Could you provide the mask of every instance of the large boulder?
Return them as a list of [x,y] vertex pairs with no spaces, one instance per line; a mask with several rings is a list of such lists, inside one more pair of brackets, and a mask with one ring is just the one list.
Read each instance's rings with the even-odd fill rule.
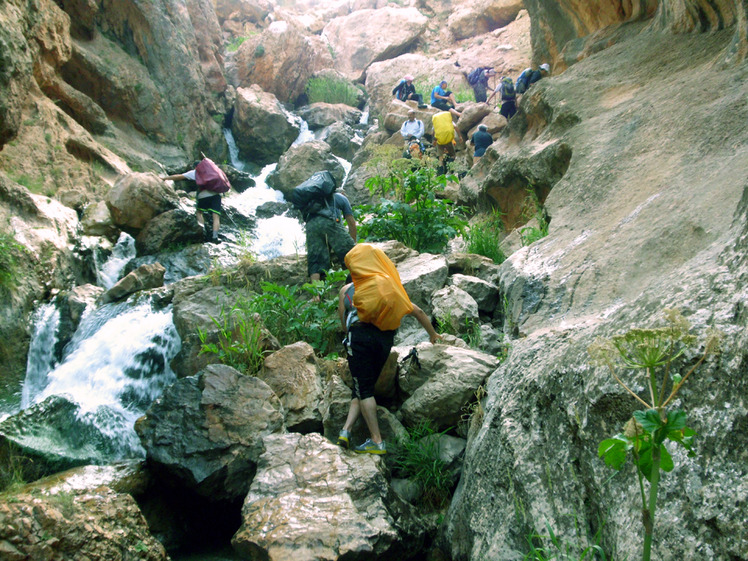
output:
[[475,276],[457,273],[451,275],[449,279],[450,285],[460,288],[469,294],[476,302],[479,310],[483,313],[492,314],[498,304],[499,296],[498,286],[492,283]]
[[134,293],[143,290],[161,287],[164,283],[165,269],[160,263],[156,263],[143,265],[129,273],[108,290],[102,297],[100,301],[101,304],[121,300]]
[[390,491],[381,460],[370,455],[356,455],[342,450],[319,435],[286,434],[269,436],[264,439],[265,452],[261,457],[258,469],[242,508],[242,525],[232,539],[232,545],[240,554],[253,558],[276,559],[299,559],[362,560],[366,559],[407,557],[418,549],[423,537],[423,529],[414,523],[410,506],[401,501]]
[[[148,525],[134,498],[125,492],[117,492],[110,487],[110,478],[102,478],[79,472],[56,476],[54,482],[46,481],[12,494],[12,500],[0,501],[0,552],[4,561],[20,561],[28,559],[54,559],[62,561],[75,561],[85,559],[112,559],[150,561],[166,561],[170,559],[163,545],[150,533]],[[81,481],[88,481],[88,486],[80,487]]]
[[135,236],[145,227],[152,218],[164,212],[178,208],[179,200],[175,190],[153,174],[147,173],[132,173],[119,179],[112,188],[107,195],[106,202],[111,214],[113,223],[123,230]]
[[360,139],[356,139],[356,134],[352,127],[342,122],[336,122],[323,129],[320,133],[320,139],[329,145],[333,154],[347,161],[351,161],[355,155],[356,151],[361,147]]
[[293,122],[290,115],[281,105],[275,95],[262,90],[258,85],[254,84],[248,88],[238,88],[231,128],[241,155],[256,163],[264,165],[274,162],[288,149],[299,134],[299,126]]
[[356,11],[346,16],[334,19],[325,26],[323,34],[329,42],[335,54],[336,68],[352,80],[361,81],[369,65],[375,61],[393,58],[406,52],[414,45],[426,27],[428,19],[415,8],[385,7],[377,10],[365,9]]
[[141,439],[149,461],[177,479],[181,484],[203,496],[215,499],[236,499],[245,495],[263,449],[262,437],[283,430],[282,405],[273,391],[266,383],[255,377],[243,375],[233,368],[223,365],[210,365],[197,375],[179,380],[165,390],[163,394],[136,423],[135,429]]
[[333,59],[324,41],[318,36],[313,35],[301,28],[286,21],[276,21],[269,25],[262,33],[250,35],[242,44],[237,54],[239,86],[248,87],[253,84],[274,95],[284,103],[293,102],[304,93],[308,80],[316,71],[333,66]]
[[401,368],[400,377],[400,387],[408,397],[403,404],[400,411],[405,425],[413,426],[426,421],[441,431],[458,425],[464,412],[463,408],[475,399],[475,393],[500,363],[496,357],[474,350],[445,345],[432,345],[428,343],[421,343],[416,346],[419,362],[409,361],[410,368]]
[[412,302],[416,303],[428,314],[431,310],[431,300],[432,294],[444,286],[448,276],[448,266],[444,256],[424,253],[406,259],[402,262],[397,264],[402,283]]
[[295,187],[306,180],[315,172],[326,170],[330,172],[336,180],[339,187],[345,175],[345,171],[342,165],[333,154],[331,148],[326,142],[319,140],[302,143],[292,147],[281,157],[275,170],[268,175],[266,181],[269,186],[286,194]]
[[204,241],[205,229],[198,223],[194,214],[188,212],[181,208],[177,208],[160,214],[149,221],[136,237],[136,248],[139,255],[153,255],[167,250],[181,244],[198,243]]
[[478,304],[472,296],[457,286],[449,285],[435,292],[432,296],[433,317],[443,324],[449,326],[449,331],[453,333],[467,333],[479,322],[479,311]]
[[519,12],[523,7],[523,0],[484,0],[477,2],[468,2],[461,5],[450,15],[447,24],[452,37],[456,40],[460,40],[484,34],[497,28],[504,27],[514,20]]
[[333,104],[321,102],[317,102],[302,108],[298,111],[299,115],[307,122],[310,130],[317,130],[331,125],[340,122],[350,125],[355,125],[359,123],[362,115],[361,111],[357,109],[344,104]]
[[317,367],[314,349],[306,342],[298,342],[282,348],[267,357],[258,376],[272,388],[282,403],[285,415],[285,425],[291,431],[306,433],[314,431],[319,432],[322,428],[322,419],[319,406],[322,396],[322,386]]

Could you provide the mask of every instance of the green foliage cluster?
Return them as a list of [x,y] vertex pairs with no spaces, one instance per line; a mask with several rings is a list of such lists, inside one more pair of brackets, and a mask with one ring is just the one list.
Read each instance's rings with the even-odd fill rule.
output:
[[23,256],[25,249],[22,245],[17,242],[13,234],[8,232],[0,231],[0,295],[8,295],[16,288],[19,277],[19,259]]
[[246,41],[248,37],[242,36],[240,37],[236,37],[231,40],[226,47],[226,51],[231,52],[236,52],[242,44]]
[[[700,357],[683,376],[676,371],[677,360],[689,350],[698,348],[696,337],[689,334],[690,324],[677,310],[667,308],[664,312],[666,323],[665,327],[648,329],[636,328],[610,340],[598,338],[588,350],[593,362],[608,368],[615,380],[646,409],[634,412],[633,416],[626,424],[623,432],[601,442],[598,449],[599,456],[612,468],[620,470],[631,455],[638,479],[644,530],[642,561],[649,561],[656,515],[656,504],[661,470],[668,473],[674,469],[673,459],[665,444],[668,441],[685,449],[690,457],[694,456],[693,441],[695,432],[687,426],[687,415],[682,409],[672,408],[672,402],[685,382],[699,367],[709,355],[718,352],[722,334],[715,331],[709,332]],[[629,379],[637,385],[643,382],[649,395],[644,399],[631,389]]]
[[436,433],[428,422],[422,422],[412,428],[408,429],[408,436],[397,441],[395,464],[400,476],[410,479],[419,485],[423,493],[420,499],[424,506],[437,509],[445,506],[449,499],[452,487],[452,479],[445,463],[440,457],[439,437],[447,431]]
[[338,290],[348,274],[344,271],[328,271],[325,280],[316,281],[299,286],[285,286],[265,281],[261,286],[262,292],[251,301],[251,308],[261,319],[266,328],[284,345],[304,340],[309,343],[319,356],[325,356],[332,352],[338,343],[340,323],[337,313],[338,297]]
[[[527,537],[529,552],[524,556],[523,561],[580,561],[597,559],[601,561],[607,561],[605,553],[600,545],[602,528],[600,528],[594,538],[595,543],[591,545],[583,545],[587,541],[583,536],[578,535],[578,541],[565,541],[554,533],[547,521],[545,525],[547,533],[543,534],[536,529]],[[578,534],[581,533],[577,526]]]
[[354,85],[347,81],[325,76],[318,76],[310,79],[306,87],[306,92],[309,103],[323,102],[334,104],[342,103],[353,107],[357,106],[359,98],[359,91]]
[[24,456],[12,443],[9,442],[0,449],[0,493],[11,493],[27,483],[25,474],[26,468],[31,462],[30,458]]
[[527,246],[547,236],[549,231],[549,225],[548,218],[543,207],[533,189],[527,189],[530,206],[534,209],[534,213],[525,218],[535,218],[539,226],[525,226],[519,230],[521,241],[523,246]]
[[494,263],[499,264],[503,263],[507,259],[500,247],[499,242],[504,229],[502,218],[503,213],[499,210],[495,209],[486,217],[475,222],[465,233],[466,248],[468,252],[484,256],[490,258]]
[[445,316],[436,318],[437,326],[437,331],[440,333],[454,335],[461,338],[473,349],[480,350],[483,338],[479,322],[466,318],[464,326],[458,325],[449,312]]
[[450,239],[463,232],[467,223],[460,208],[447,199],[436,198],[436,192],[445,187],[447,181],[456,181],[456,177],[438,175],[432,167],[413,165],[408,160],[400,160],[407,165],[398,165],[398,161],[394,162],[389,174],[385,176],[378,175],[367,180],[366,185],[370,192],[380,194],[383,198],[377,205],[363,205],[357,209],[360,238],[372,241],[397,240],[420,252],[442,252]]
[[201,343],[201,354],[215,354],[222,363],[233,367],[242,372],[252,375],[260,371],[265,357],[265,351],[262,343],[264,337],[261,320],[253,311],[250,302],[240,299],[230,309],[222,308],[218,318],[210,318],[218,329],[218,342],[208,342],[208,337],[205,331],[199,329],[199,335]]

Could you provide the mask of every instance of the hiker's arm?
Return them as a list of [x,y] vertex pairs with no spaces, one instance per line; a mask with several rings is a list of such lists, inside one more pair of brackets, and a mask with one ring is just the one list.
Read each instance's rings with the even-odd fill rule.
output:
[[419,124],[418,130],[416,135],[414,135],[418,137],[419,141],[424,134],[425,130],[425,128],[424,123],[420,120],[416,120]]
[[429,335],[430,342],[434,344],[438,341],[442,341],[442,336],[435,331],[428,318],[421,308],[414,304],[413,305],[413,311],[409,315],[415,317],[422,327],[426,330]]
[[172,180],[172,181],[179,180],[187,180],[187,179],[184,175],[180,174],[175,174],[177,175],[172,175],[164,177],[160,177],[163,181]]
[[344,217],[348,227],[348,231],[350,235],[355,243],[357,239],[357,227],[355,219],[353,215],[349,214]]
[[495,96],[498,90],[499,89],[495,89],[488,98],[486,102],[486,103],[490,103],[491,101]]
[[350,283],[345,285],[340,289],[339,294],[338,310],[338,314],[343,331],[347,330],[346,329],[345,320],[345,307],[344,302],[345,294],[349,287]]

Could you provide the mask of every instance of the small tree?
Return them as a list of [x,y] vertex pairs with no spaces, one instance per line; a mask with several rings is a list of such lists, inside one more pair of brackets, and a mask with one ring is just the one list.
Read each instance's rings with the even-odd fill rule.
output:
[[[630,451],[635,466],[639,484],[644,532],[642,561],[649,561],[655,520],[660,471],[668,472],[673,470],[674,462],[665,444],[667,440],[687,450],[689,457],[696,456],[692,446],[695,432],[687,426],[686,412],[673,407],[673,401],[686,380],[694,373],[709,355],[718,351],[721,334],[715,330],[709,333],[699,360],[683,375],[673,372],[674,362],[697,344],[695,336],[689,334],[690,324],[677,310],[667,309],[663,311],[667,322],[666,327],[651,329],[633,329],[610,340],[599,338],[587,349],[594,363],[608,367],[615,380],[636,400],[644,406],[644,410],[636,411],[624,427],[624,431],[600,443],[598,453],[611,468],[621,469]],[[648,396],[642,399],[624,380],[627,372],[629,379],[643,377]],[[648,481],[648,496],[644,481]]]

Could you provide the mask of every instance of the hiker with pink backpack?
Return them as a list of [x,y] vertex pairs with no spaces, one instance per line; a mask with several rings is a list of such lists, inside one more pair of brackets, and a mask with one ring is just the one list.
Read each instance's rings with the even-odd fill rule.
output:
[[191,170],[184,173],[161,177],[162,180],[191,180],[196,182],[198,187],[197,198],[197,222],[205,228],[205,215],[212,214],[212,233],[206,232],[206,241],[213,243],[221,243],[218,234],[220,226],[220,216],[222,208],[221,199],[221,194],[226,192],[232,187],[225,173],[211,160],[203,155],[203,159]]

